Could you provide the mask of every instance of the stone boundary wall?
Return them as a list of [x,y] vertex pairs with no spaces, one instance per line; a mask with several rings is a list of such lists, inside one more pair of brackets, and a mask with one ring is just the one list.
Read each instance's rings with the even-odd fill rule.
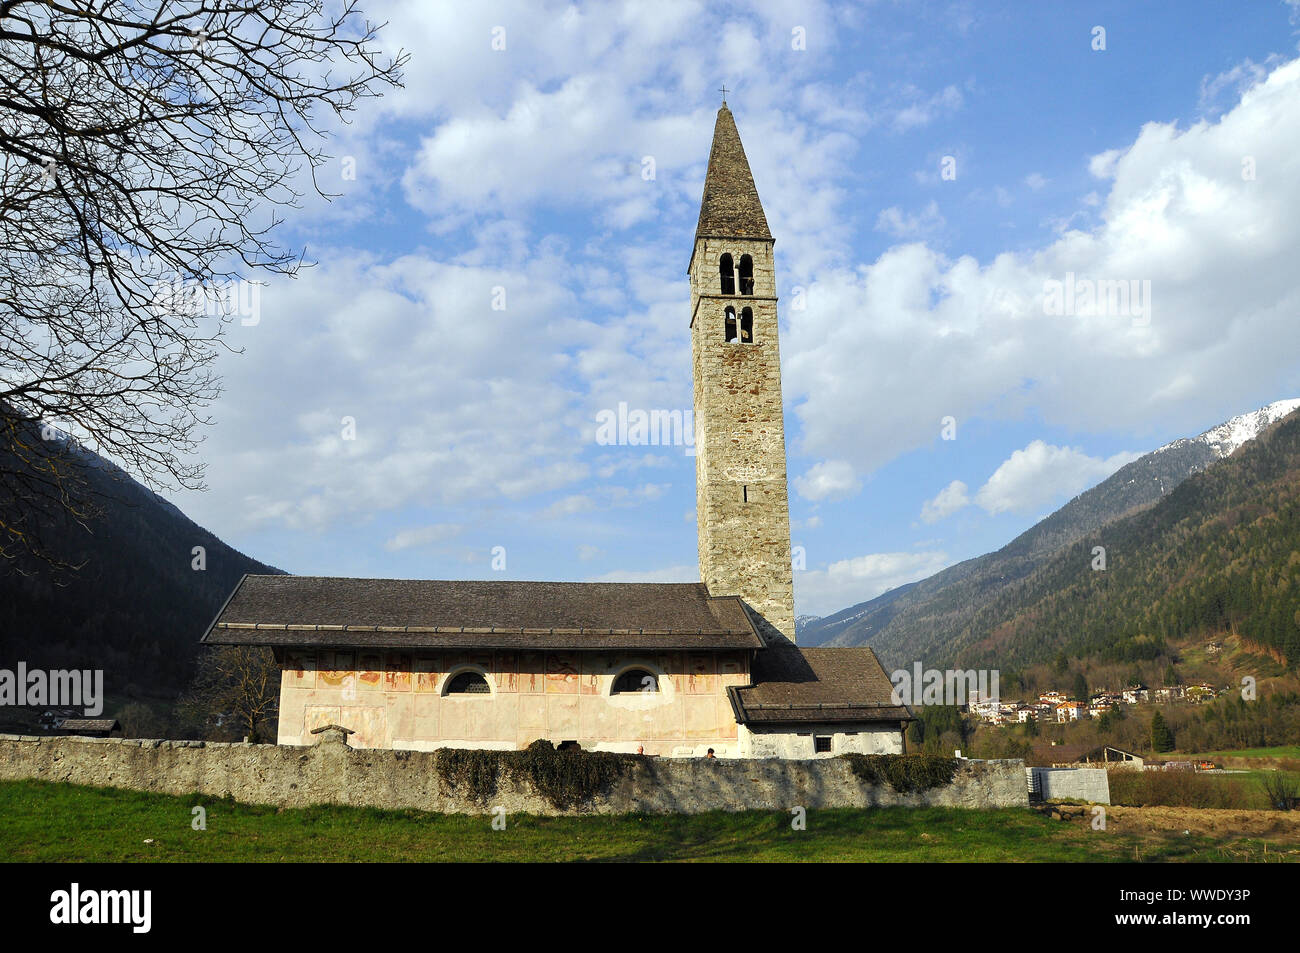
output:
[[447,789],[435,765],[436,753],[353,748],[335,736],[309,747],[187,741],[0,735],[0,780],[36,779],[180,795],[198,793],[250,803],[289,807],[329,804],[476,814],[501,806],[509,813],[545,814],[700,813],[708,811],[775,810],[889,806],[945,806],[975,808],[1028,806],[1024,761],[962,761],[952,784],[924,792],[900,795],[887,785],[871,786],[859,781],[846,760],[758,760],[650,759],[589,803],[561,811],[529,786],[503,777],[497,795],[484,804]]

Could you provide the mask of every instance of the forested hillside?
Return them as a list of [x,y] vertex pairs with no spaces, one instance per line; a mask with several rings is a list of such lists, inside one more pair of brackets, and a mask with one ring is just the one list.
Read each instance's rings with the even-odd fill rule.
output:
[[[23,523],[10,515],[27,516],[25,527],[40,534],[43,549],[51,559],[80,568],[64,569],[28,555],[0,561],[0,668],[13,669],[20,660],[31,669],[91,668],[105,670],[105,692],[116,697],[163,697],[176,694],[191,676],[201,634],[244,572],[263,573],[279,571],[239,553],[185,516],[182,512],[105,460],[69,445],[62,452],[62,465],[76,468],[98,510],[85,527],[47,507],[31,520],[32,507],[13,495],[2,500],[6,526]],[[204,569],[195,569],[195,547],[202,547]]]
[[888,665],[907,665],[956,639],[981,605],[1043,565],[1052,553],[1107,523],[1157,501],[1192,474],[1202,471],[1219,460],[1214,450],[1202,442],[1182,441],[1135,460],[1095,487],[1078,496],[997,551],[958,564],[917,583],[895,589],[869,601],[810,623],[800,637],[801,645],[871,645]]
[[[1052,557],[1043,567],[981,607],[951,642],[926,658],[1012,667],[1044,661],[1063,649],[1068,656],[1118,660],[1150,659],[1163,652],[1166,639],[1232,631],[1295,668],[1300,661],[1300,414],[1292,414],[1219,464],[1192,477],[1151,508],[1097,530]],[[1106,571],[1093,569],[1094,547],[1105,548]]]

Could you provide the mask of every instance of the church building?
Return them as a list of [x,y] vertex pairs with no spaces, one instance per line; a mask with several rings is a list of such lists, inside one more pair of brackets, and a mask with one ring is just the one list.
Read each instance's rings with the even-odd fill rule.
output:
[[717,116],[689,273],[696,449],[698,546],[701,582],[679,584],[408,580],[245,575],[201,640],[208,645],[270,646],[282,670],[278,738],[284,745],[311,745],[313,730],[332,723],[350,729],[354,746],[424,750],[445,747],[519,749],[540,738],[590,749],[678,757],[813,758],[847,753],[901,753],[909,709],[892,701],[892,684],[870,648],[799,648],[796,644],[773,240],[731,112],[724,103]]

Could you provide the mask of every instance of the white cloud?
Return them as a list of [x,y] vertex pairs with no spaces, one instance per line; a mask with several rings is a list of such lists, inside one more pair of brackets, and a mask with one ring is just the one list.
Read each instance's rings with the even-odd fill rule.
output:
[[1026,512],[1066,497],[1071,497],[1098,483],[1142,454],[1134,452],[1121,452],[1106,458],[1092,457],[1076,448],[1054,446],[1035,439],[1023,449],[1014,451],[995,471],[978,491],[972,496],[966,483],[956,479],[921,507],[921,520],[928,524],[936,522],[970,505],[978,505],[991,515],[1011,511]]
[[597,503],[592,497],[582,494],[573,494],[556,501],[547,507],[538,514],[538,518],[544,520],[551,520],[562,519],[593,510],[597,507]]
[[385,549],[395,552],[410,548],[426,546],[431,543],[438,542],[451,538],[459,534],[463,527],[455,524],[434,524],[426,526],[400,531],[385,542]]
[[1028,175],[1024,180],[1026,185],[1031,189],[1036,191],[1041,189],[1047,184],[1049,180],[1039,173],[1035,172]]
[[[1201,122],[1182,131],[1173,124],[1148,122],[1130,145],[1095,156],[1091,167],[1110,184],[1089,230],[1072,229],[1033,253],[1004,253],[983,264],[968,256],[950,258],[918,242],[893,246],[868,266],[823,268],[807,285],[806,310],[789,313],[790,332],[782,339],[786,393],[802,426],[795,450],[866,473],[933,440],[933,421],[948,414],[992,420],[1021,418],[1030,407],[1048,423],[1075,432],[1120,431],[1141,420],[1147,428],[1189,433],[1256,400],[1261,380],[1280,380],[1295,367],[1292,349],[1258,345],[1291,340],[1300,301],[1293,260],[1300,238],[1300,150],[1300,60],[1275,69],[1218,122]],[[1148,327],[1117,316],[1047,316],[1043,304],[1045,281],[1063,279],[1068,272],[1084,278],[1151,281],[1151,317]],[[1241,177],[1243,144],[1248,142],[1260,173],[1256,182]]]
[[1104,479],[1126,464],[1139,457],[1141,453],[1121,452],[1104,459],[1089,456],[1076,448],[1054,446],[1035,439],[1023,449],[1015,451],[997,469],[975,495],[974,502],[991,514],[1009,511],[1029,511],[1065,496],[1072,496]]
[[903,212],[896,206],[885,209],[879,213],[875,227],[877,231],[885,232],[897,238],[903,239],[931,235],[942,230],[946,224],[946,220],[940,212],[936,201],[931,200],[923,210],[913,216]]
[[[568,363],[563,349],[575,346],[575,329],[558,323],[573,301],[544,254],[521,256],[514,274],[413,255],[383,265],[355,252],[326,249],[319,265],[294,281],[274,280],[263,292],[260,324],[232,329],[232,343],[245,349],[219,363],[227,385],[205,445],[209,484],[222,487],[221,494],[180,494],[177,503],[194,517],[229,531],[272,524],[316,531],[342,520],[412,505],[428,507],[482,500],[516,499],[565,487],[587,476],[587,466],[577,458],[584,446],[574,418],[574,396],[557,382]],[[491,311],[491,288],[508,281],[512,305],[504,312]],[[344,418],[355,421],[355,440],[344,431]]]
[[[1216,75],[1203,77],[1200,89],[1199,105],[1201,110],[1208,114],[1218,113],[1231,104],[1247,89],[1265,79],[1269,71],[1281,63],[1281,57],[1272,53],[1263,63],[1256,63],[1249,58],[1227,70]],[[1225,102],[1224,93],[1231,93],[1231,99]]]
[[615,570],[587,580],[593,582],[671,583],[700,582],[698,566],[677,565],[660,569],[639,571],[633,570]]
[[841,460],[829,460],[817,463],[803,475],[796,477],[794,481],[797,492],[805,499],[816,501],[843,499],[857,492],[862,487],[851,465]]
[[925,502],[922,507],[921,518],[925,523],[934,523],[969,505],[968,487],[963,481],[955,480],[942,490],[932,499]]
[[614,507],[630,507],[657,500],[664,496],[672,484],[652,484],[648,483],[633,487],[614,485],[595,486],[590,493],[571,494],[556,501],[537,514],[537,518],[543,520],[561,520],[586,512]]
[[795,572],[796,611],[800,614],[824,615],[875,597],[892,588],[927,577],[944,568],[948,563],[948,555],[939,551],[870,553],[832,563],[825,569]]
[[1090,174],[1099,179],[1109,179],[1114,178],[1116,169],[1119,161],[1123,155],[1123,149],[1110,149],[1094,155],[1089,159],[1088,166]]
[[927,97],[921,91],[909,86],[905,92],[916,101],[898,110],[894,118],[895,129],[902,131],[926,125],[943,115],[949,115],[961,108],[965,99],[960,91],[955,85],[950,85]]

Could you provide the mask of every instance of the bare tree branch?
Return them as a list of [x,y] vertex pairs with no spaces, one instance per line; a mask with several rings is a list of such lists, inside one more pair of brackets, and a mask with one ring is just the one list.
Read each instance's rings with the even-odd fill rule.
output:
[[202,467],[189,459],[221,384],[212,369],[240,290],[256,274],[294,275],[304,263],[301,253],[275,243],[276,208],[299,206],[298,182],[304,167],[316,192],[328,120],[346,122],[359,101],[400,83],[405,54],[385,58],[375,44],[380,27],[365,21],[354,0],[331,6],[317,0],[225,3],[218,0],[76,3],[5,0],[0,12],[0,556],[41,555],[37,522],[22,513],[22,500],[40,498],[80,520],[91,512],[74,479],[77,454],[46,453],[31,444],[30,424],[51,423],[154,488],[202,488]]

